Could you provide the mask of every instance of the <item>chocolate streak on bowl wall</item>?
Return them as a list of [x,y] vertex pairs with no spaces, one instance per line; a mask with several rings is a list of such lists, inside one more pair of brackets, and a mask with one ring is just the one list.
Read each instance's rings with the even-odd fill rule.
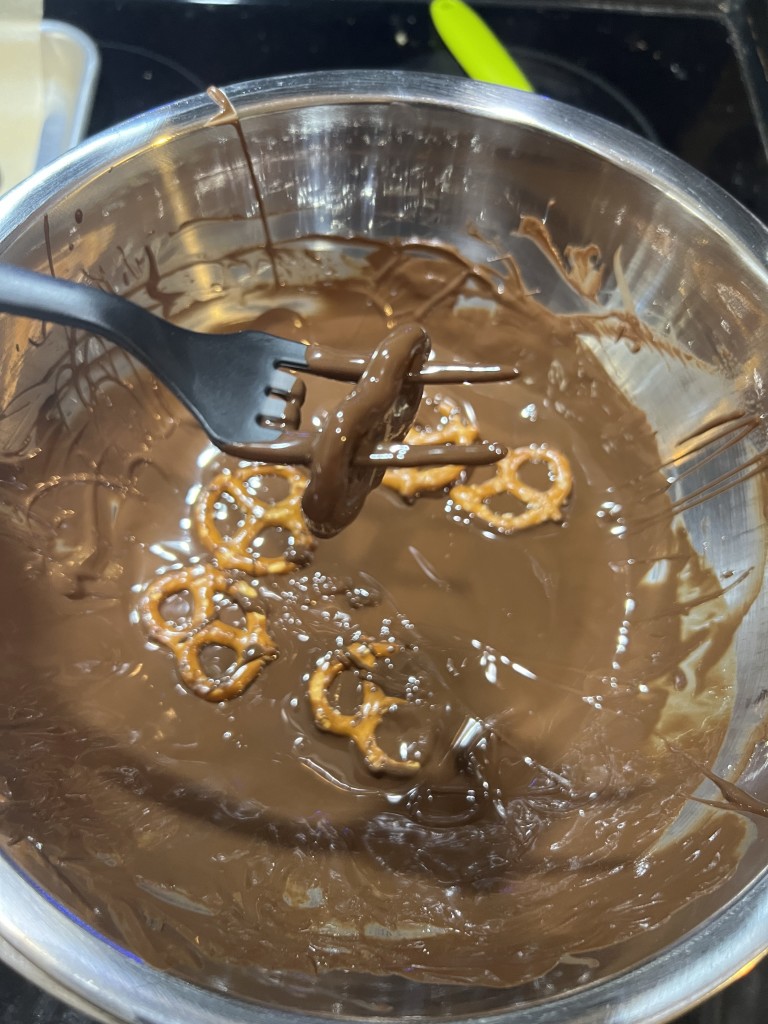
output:
[[[481,435],[517,445],[548,443],[568,454],[576,479],[563,522],[500,538],[466,521],[441,493],[407,504],[383,487],[374,492],[357,522],[340,536],[319,545],[309,565],[287,576],[256,580],[279,656],[242,698],[217,708],[180,688],[168,653],[148,647],[135,611],[141,588],[159,571],[206,555],[188,528],[199,486],[233,461],[211,449],[191,419],[120,353],[73,333],[55,394],[34,425],[34,458],[5,458],[2,615],[15,655],[0,766],[9,796],[4,825],[15,859],[90,924],[154,964],[200,981],[224,968],[399,974],[417,980],[503,987],[541,976],[561,960],[591,952],[589,978],[626,966],[618,946],[729,877],[747,832],[740,816],[686,803],[721,744],[731,708],[733,664],[727,647],[742,613],[726,608],[723,586],[696,554],[673,512],[652,430],[643,415],[625,400],[581,335],[590,328],[599,340],[622,315],[554,316],[527,293],[509,260],[497,275],[473,266],[448,247],[313,239],[279,244],[281,287],[276,291],[263,247],[217,259],[220,289],[186,317],[212,329],[242,322],[312,343],[370,347],[417,307],[440,359],[475,357],[518,364],[519,381],[444,391],[476,414]],[[403,648],[387,678],[410,702],[391,716],[381,740],[390,751],[424,765],[411,779],[371,775],[347,740],[319,732],[313,724],[304,688],[318,658],[362,636],[393,639]],[[182,274],[153,277],[137,262],[132,297],[175,318]],[[311,393],[317,412],[340,400],[340,388],[327,381]],[[451,745],[469,720],[485,724],[471,747]],[[681,834],[658,842],[685,807]],[[707,660],[713,637],[722,657]]]

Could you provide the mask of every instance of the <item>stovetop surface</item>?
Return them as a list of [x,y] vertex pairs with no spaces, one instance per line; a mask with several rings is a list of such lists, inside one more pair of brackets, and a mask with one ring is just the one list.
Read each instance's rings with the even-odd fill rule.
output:
[[[714,0],[594,0],[595,7],[572,0],[500,0],[476,4],[540,92],[612,120],[662,145],[716,181],[766,223],[768,219],[768,58],[768,7],[763,0],[736,0],[722,7]],[[79,26],[95,39],[101,51],[102,67],[90,128],[93,133],[162,103],[204,90],[208,86],[290,72],[350,68],[350,53],[357,68],[398,68],[453,74],[461,72],[441,46],[430,25],[426,3],[367,0],[251,0],[193,3],[182,0],[45,0],[45,15]],[[768,1017],[768,962],[682,1019],[677,1024],[762,1024]],[[0,965],[0,1024],[89,1024],[87,1019]]]

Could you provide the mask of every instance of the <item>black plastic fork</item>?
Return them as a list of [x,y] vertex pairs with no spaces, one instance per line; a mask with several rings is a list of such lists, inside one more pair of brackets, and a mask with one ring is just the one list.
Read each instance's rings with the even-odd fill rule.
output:
[[[193,413],[215,445],[227,451],[280,449],[279,440],[298,425],[298,411],[304,398],[304,384],[290,370],[350,381],[358,380],[367,366],[367,358],[323,349],[253,330],[211,335],[192,331],[162,319],[126,299],[94,287],[57,278],[6,264],[0,264],[0,311],[86,330],[114,342],[145,365]],[[515,372],[500,366],[426,365],[420,375],[424,383],[508,380]],[[377,454],[378,465],[389,462],[386,451]],[[290,442],[283,453],[284,461],[290,461]]]

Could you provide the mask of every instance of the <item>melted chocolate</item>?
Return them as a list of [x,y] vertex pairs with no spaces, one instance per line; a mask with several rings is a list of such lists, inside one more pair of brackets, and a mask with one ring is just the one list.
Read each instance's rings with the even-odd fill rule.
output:
[[[674,911],[726,881],[737,862],[745,827],[738,814],[698,807],[677,835],[660,845],[721,746],[731,707],[733,671],[728,648],[739,617],[726,610],[722,587],[675,519],[652,430],[644,416],[628,403],[579,334],[607,332],[608,315],[557,317],[526,293],[509,259],[499,275],[466,263],[458,252],[437,246],[305,239],[249,254],[254,264],[280,262],[282,286],[253,290],[234,313],[226,299],[204,306],[209,328],[244,323],[313,344],[372,349],[399,324],[418,322],[441,359],[518,365],[521,377],[508,383],[441,386],[441,392],[474,411],[481,434],[514,446],[547,443],[569,456],[575,484],[562,524],[549,523],[510,537],[495,536],[461,515],[442,492],[407,503],[385,487],[376,488],[357,520],[338,536],[319,543],[309,564],[288,575],[254,580],[279,655],[242,698],[216,707],[180,687],[171,655],[148,644],[135,612],[140,591],[158,570],[206,557],[189,524],[198,487],[234,460],[212,450],[188,415],[138,369],[129,381],[110,364],[110,348],[86,366],[75,358],[35,424],[31,459],[6,454],[1,546],[6,570],[0,595],[8,698],[2,709],[5,834],[15,860],[89,923],[151,963],[202,982],[241,969],[233,990],[269,972],[399,975],[415,981],[497,987],[517,985],[591,953],[589,980],[634,962],[622,943],[668,921]],[[381,743],[395,756],[423,766],[410,778],[371,775],[347,739],[320,732],[313,723],[305,686],[318,660],[362,637],[397,642],[400,654],[376,667],[376,682],[389,694],[408,697],[382,727]],[[324,410],[343,402],[347,387],[326,380],[310,387],[304,413],[319,424]],[[160,275],[134,288],[134,296],[149,306],[169,293]],[[355,672],[348,671],[337,697],[344,707],[358,699]],[[332,273],[348,250],[346,275]]]
[[[314,432],[297,433],[301,408],[306,398],[306,384],[298,378],[286,406],[285,424],[288,430],[279,441],[257,445],[237,444],[225,446],[226,452],[244,459],[276,464],[309,465],[311,475],[301,507],[311,532],[320,537],[331,537],[350,524],[360,512],[369,493],[379,485],[387,468],[455,464],[457,456],[465,466],[483,466],[499,461],[507,452],[503,446],[491,442],[463,445],[460,452],[446,445],[400,445],[416,417],[425,382],[421,377],[430,348],[428,336],[419,326],[405,325],[395,329],[377,345],[370,357],[362,361],[319,345],[308,345],[307,362],[314,371],[338,380],[347,380],[352,365],[354,377],[365,367],[356,385],[335,409],[324,411]],[[514,380],[518,374],[514,368],[457,365],[455,370],[440,367],[426,382],[461,383]]]
[[384,466],[356,463],[357,452],[372,453],[378,445],[401,442],[414,420],[423,394],[423,386],[418,376],[427,359],[430,349],[429,338],[419,326],[405,326],[396,329],[377,346],[358,384],[336,409],[323,414],[314,443],[314,461],[313,472],[303,498],[302,508],[310,528],[316,536],[331,537],[351,523],[360,512],[369,493],[381,483],[385,470]]

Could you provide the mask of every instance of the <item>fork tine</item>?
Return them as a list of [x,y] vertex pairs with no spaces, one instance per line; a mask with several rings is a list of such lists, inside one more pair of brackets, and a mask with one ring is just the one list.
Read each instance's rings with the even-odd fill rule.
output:
[[305,391],[306,389],[302,381],[291,373],[286,371],[276,370],[270,373],[268,388],[269,393],[284,397],[284,398],[297,397],[298,385],[302,385]]
[[[485,365],[428,363],[427,362],[416,376],[424,382],[432,384],[507,381],[519,377],[519,371],[516,367],[497,364]],[[350,381],[359,380],[368,365],[369,357],[358,354],[353,354],[314,344],[310,344],[304,348],[304,369],[311,374],[334,379]],[[296,365],[287,360],[287,364]]]
[[293,341],[280,337],[266,334],[262,332],[248,332],[261,338],[268,348],[270,355],[275,365],[281,365],[304,371],[308,370],[307,359],[308,346],[304,343]]
[[258,402],[258,418],[260,422],[266,421],[273,422],[281,422],[285,420],[286,412],[286,403],[284,399],[275,397],[268,396]]

